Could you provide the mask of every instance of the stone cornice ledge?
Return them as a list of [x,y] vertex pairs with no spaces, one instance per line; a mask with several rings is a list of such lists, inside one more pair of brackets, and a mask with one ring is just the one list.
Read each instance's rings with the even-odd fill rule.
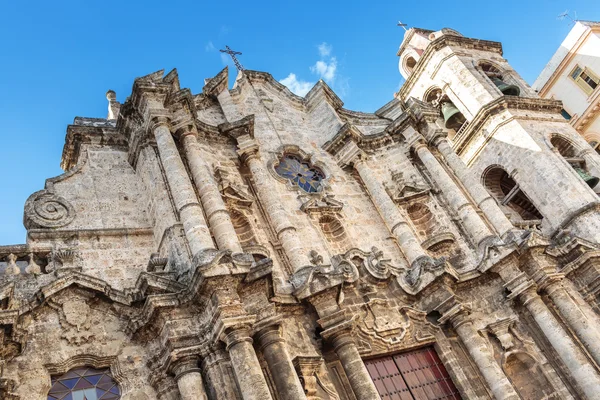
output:
[[482,107],[469,124],[467,128],[458,136],[454,138],[454,143],[453,147],[456,153],[460,156],[462,152],[490,118],[491,117],[505,110],[510,109],[559,113],[562,109],[562,102],[557,100],[511,96],[502,96]]
[[[83,144],[93,144],[103,146],[123,147],[126,148],[127,144],[127,139],[115,129],[114,123],[109,124],[103,124],[98,126],[92,125],[85,125],[73,124],[68,126],[61,159],[61,168],[66,171],[70,170],[73,166],[77,164]],[[74,122],[77,123],[77,117]]]

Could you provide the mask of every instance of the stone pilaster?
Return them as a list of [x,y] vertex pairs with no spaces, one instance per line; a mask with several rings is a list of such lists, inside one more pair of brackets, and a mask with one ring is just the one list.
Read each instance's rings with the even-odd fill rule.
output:
[[190,246],[191,251],[194,256],[201,253],[205,250],[214,248],[212,238],[204,217],[203,211],[197,199],[191,182],[169,128],[168,119],[161,117],[155,119],[152,128],[157,144],[160,157],[174,201],[184,228],[185,234]]
[[320,299],[317,297],[311,299],[316,305],[319,315],[328,314],[317,321],[325,330],[321,332],[321,336],[326,340],[330,342],[342,365],[354,394],[358,400],[365,400],[380,399],[379,394],[361,357],[357,347],[352,333],[353,327],[353,321],[348,319],[345,315],[343,310],[334,311],[333,305],[332,301],[322,300],[332,296],[322,295]]
[[518,400],[520,398],[499,364],[495,360],[486,341],[479,334],[468,314],[464,306],[452,296],[443,302],[436,308],[442,315],[440,322],[449,322],[455,330],[478,368],[496,400],[505,399]]
[[273,187],[276,183],[275,179],[271,176],[259,155],[258,145],[249,131],[251,128],[244,127],[242,120],[221,129],[223,129],[236,138],[238,145],[238,152],[243,162],[245,162],[251,172],[258,198],[270,220],[272,226],[292,267],[292,272],[310,264],[307,253],[304,248],[302,243],[294,226],[289,220],[288,215],[281,202],[277,191],[273,191]]
[[451,208],[462,220],[465,228],[471,237],[475,246],[479,246],[485,239],[495,235],[491,231],[481,218],[472,204],[442,166],[424,143],[416,143],[413,148],[423,164],[430,173],[433,179],[441,190]]
[[172,371],[175,375],[175,379],[180,393],[181,400],[207,400],[207,397],[198,363],[197,357],[193,356],[177,360],[172,367]]
[[226,352],[220,342],[212,346],[205,346],[202,352],[202,359],[201,366],[203,371],[209,382],[209,391],[211,394],[210,398],[216,400],[237,400],[242,399],[238,389],[237,384],[233,375],[233,368]]
[[454,151],[445,137],[438,136],[434,142],[440,152],[457,177],[462,183],[473,199],[486,216],[491,224],[500,236],[504,238],[506,234],[515,228],[500,208],[498,204],[481,184],[468,170],[464,163]]
[[272,399],[266,380],[252,344],[253,341],[250,335],[250,327],[243,325],[226,329],[223,340],[226,344],[226,348],[229,354],[234,371],[242,396],[244,400],[267,400]]
[[352,162],[354,167],[358,172],[382,218],[389,229],[396,238],[401,249],[410,264],[412,264],[419,259],[427,256],[426,252],[421,246],[417,238],[411,229],[408,223],[386,191],[384,187],[363,159],[359,157],[355,157]]
[[240,253],[242,250],[228,211],[223,200],[217,184],[214,179],[211,169],[204,159],[201,149],[194,133],[189,131],[184,133],[180,136],[193,178],[199,193],[203,208],[207,216],[211,231],[216,241],[219,250],[229,250],[235,253]]
[[285,342],[280,333],[280,328],[278,324],[273,324],[260,330],[255,336],[262,351],[274,381],[277,392],[280,398],[294,400],[305,400],[306,396],[304,390],[296,372],[294,366],[287,349]]
[[595,369],[581,350],[568,334],[546,305],[537,292],[534,284],[530,281],[521,273],[505,284],[505,286],[510,292],[509,299],[517,297],[530,313],[543,333],[557,353],[564,364],[567,368],[578,385],[589,398],[596,398],[600,387],[600,377]]

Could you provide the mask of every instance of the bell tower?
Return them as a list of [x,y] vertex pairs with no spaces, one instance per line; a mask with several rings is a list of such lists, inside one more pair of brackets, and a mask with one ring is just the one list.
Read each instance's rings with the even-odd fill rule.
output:
[[435,133],[428,132],[426,139],[433,143],[444,143],[445,149],[458,155],[467,168],[469,181],[478,180],[498,203],[503,211],[517,227],[536,225],[549,237],[569,231],[576,235],[600,242],[600,201],[594,189],[599,181],[594,177],[600,176],[600,158],[561,115],[562,105],[559,101],[541,99],[502,56],[501,43],[465,37],[455,30],[445,28],[435,32],[411,27],[406,33],[398,52],[400,72],[407,80],[396,96],[405,103],[411,98],[431,104],[439,110],[438,129]]

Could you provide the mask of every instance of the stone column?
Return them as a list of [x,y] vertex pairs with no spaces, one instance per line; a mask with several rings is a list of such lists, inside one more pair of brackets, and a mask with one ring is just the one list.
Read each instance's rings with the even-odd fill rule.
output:
[[353,161],[354,167],[358,172],[379,212],[388,228],[396,238],[401,249],[410,264],[422,257],[428,257],[414,233],[394,202],[390,197],[383,186],[363,159],[358,158]]
[[249,327],[241,326],[243,327],[230,328],[225,334],[224,340],[226,344],[234,371],[242,396],[244,400],[270,400],[272,397],[254,349]]
[[179,389],[181,400],[207,400],[207,397],[203,383],[202,377],[198,365],[198,359],[195,357],[186,357],[186,358],[176,361],[172,369]]
[[[340,361],[355,395],[358,400],[369,400],[380,399],[379,394],[361,357],[357,348],[350,330],[344,330],[334,334],[329,338]],[[327,336],[326,331],[321,333]]]
[[193,255],[195,256],[205,250],[214,248],[213,241],[205,220],[201,206],[198,202],[191,182],[170,131],[167,118],[157,118],[152,128],[157,144],[161,161],[163,165],[169,186],[185,232],[186,237],[188,241]]
[[450,167],[469,192],[473,199],[486,216],[491,224],[501,237],[510,231],[515,229],[511,222],[502,211],[497,203],[478,180],[474,178],[463,162],[454,151],[445,137],[440,137],[434,142],[438,149]]
[[[531,314],[539,327],[559,356],[563,363],[567,368],[578,385],[590,399],[597,398],[600,388],[600,377],[595,369],[581,350],[564,329],[537,293],[534,285],[526,280],[520,275],[505,285],[512,292],[509,298],[517,297],[528,310]],[[511,286],[516,286],[512,291]]]
[[515,400],[519,400],[520,396],[516,392],[514,388],[500,366],[494,358],[485,339],[479,335],[470,318],[466,309],[452,296],[441,304],[436,309],[442,313],[441,322],[449,321],[456,331],[489,387],[495,399],[500,400],[508,399]]
[[209,383],[208,387],[211,394],[211,399],[218,400],[237,400],[241,398],[233,372],[233,368],[226,352],[219,341],[214,347],[205,346],[202,352],[202,368]]
[[[600,324],[598,324],[598,318],[593,313],[593,309],[588,311],[587,307],[580,307],[571,296],[561,282],[562,279],[549,278],[541,287],[548,295],[566,322],[585,346],[592,357],[600,366]],[[573,295],[580,297],[579,292],[574,292]],[[580,298],[581,304],[586,304],[584,300]]]
[[182,135],[181,139],[193,178],[198,190],[202,204],[207,216],[212,233],[214,236],[219,250],[229,250],[235,253],[241,253],[242,249],[240,244],[229,214],[209,166],[205,161],[201,150],[195,135],[193,132],[187,132]]
[[244,152],[243,157],[251,172],[258,197],[271,221],[274,230],[292,266],[293,272],[306,265],[310,265],[310,261],[296,230],[290,221],[287,213],[284,209],[277,192],[273,187],[276,181],[269,173],[258,156],[258,150]]
[[280,398],[292,400],[305,400],[306,398],[302,385],[296,372],[289,354],[284,340],[281,336],[279,326],[277,325],[271,325],[258,332],[255,336],[262,351],[274,381],[277,392]]
[[491,236],[495,236],[481,218],[472,204],[465,196],[460,189],[424,143],[418,143],[414,145],[414,149],[419,158],[427,169],[447,200],[450,206],[462,220],[465,228],[473,240],[476,247],[485,239]]

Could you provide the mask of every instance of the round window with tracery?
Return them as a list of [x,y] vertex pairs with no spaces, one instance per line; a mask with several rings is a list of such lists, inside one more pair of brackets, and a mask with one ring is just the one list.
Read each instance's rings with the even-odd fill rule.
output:
[[296,156],[292,155],[285,155],[275,167],[275,170],[278,175],[288,180],[305,191],[311,193],[317,192],[321,190],[321,183],[325,176],[323,172],[319,169],[302,160]]
[[52,386],[48,394],[47,400],[117,400],[121,398],[121,393],[117,383],[113,379],[108,368],[104,369],[98,369],[84,367],[73,369],[61,376],[52,377]]

